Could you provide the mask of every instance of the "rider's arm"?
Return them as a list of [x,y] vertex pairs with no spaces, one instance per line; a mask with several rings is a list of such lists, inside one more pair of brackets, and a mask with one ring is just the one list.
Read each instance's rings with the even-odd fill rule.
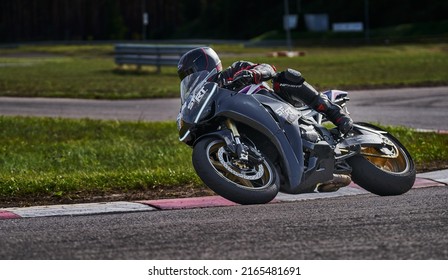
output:
[[266,81],[274,77],[276,73],[275,67],[268,64],[255,64],[251,62],[245,61],[236,61],[232,65],[222,72],[219,79],[222,84],[225,84],[232,81],[237,76],[244,71],[250,71],[253,75],[254,80],[253,83],[257,84],[263,81]]

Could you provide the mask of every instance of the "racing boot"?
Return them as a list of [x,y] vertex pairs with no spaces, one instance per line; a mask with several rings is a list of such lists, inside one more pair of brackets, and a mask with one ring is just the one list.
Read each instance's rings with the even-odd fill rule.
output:
[[319,93],[309,84],[305,81],[300,72],[292,69],[288,69],[277,74],[273,81],[274,91],[289,103],[296,107],[300,107],[304,103],[320,113],[326,116],[332,123],[336,125],[339,131],[343,134],[349,133],[353,126],[353,121],[341,107],[331,102],[327,97],[328,96]]
[[336,125],[339,131],[344,135],[348,133],[352,129],[353,125],[353,121],[345,111],[339,106],[330,101],[326,95],[320,94],[316,98],[315,102],[311,107],[320,113],[324,114],[332,123]]

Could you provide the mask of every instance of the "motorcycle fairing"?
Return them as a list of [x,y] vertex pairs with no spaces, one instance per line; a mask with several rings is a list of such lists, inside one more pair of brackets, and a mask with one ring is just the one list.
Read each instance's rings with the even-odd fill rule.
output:
[[[217,87],[216,83],[208,82],[199,87],[184,101],[178,119],[178,124],[180,140],[192,146],[202,135],[196,132],[212,119],[221,117],[228,118],[252,127],[266,136],[275,147],[281,157],[281,166],[285,181],[282,185],[282,191],[289,193],[300,193],[313,191],[316,183],[332,179],[333,174],[334,162],[332,151],[326,142],[316,143],[304,143],[311,152],[308,167],[304,171],[304,165],[302,141],[298,122],[299,112],[288,104],[274,98],[260,94],[248,95],[240,94],[221,88]],[[227,133],[211,133],[220,137],[228,143],[229,138]]]
[[[271,114],[257,98],[262,95],[257,95],[229,94],[221,95],[221,92],[228,91],[218,87],[218,97],[215,101],[215,112],[214,117],[225,117],[252,127],[267,137],[274,146],[280,155],[282,163],[283,173],[286,177],[286,181],[281,188],[288,192],[292,192],[298,188],[302,179],[303,169],[303,156],[301,152],[300,134],[300,130],[289,123],[283,127],[279,125]],[[290,139],[294,139],[292,143]]]
[[282,186],[282,191],[294,194],[314,191],[316,184],[333,179],[334,163],[334,151],[326,141],[321,141],[314,143],[306,140],[301,137],[300,127],[298,120],[302,113],[288,104],[280,101],[274,98],[259,94],[254,96],[257,100],[265,106],[270,108],[271,113],[275,114],[278,120],[293,148],[296,156],[302,166],[304,165],[303,152],[304,147],[309,153],[308,165],[298,171],[303,173],[299,186],[287,188]]
[[[177,120],[177,124],[179,132],[179,140],[188,144],[192,141],[194,141],[191,136],[191,130],[196,124],[200,122],[210,114],[213,108],[209,104],[216,93],[218,88],[216,83],[206,83],[194,93],[189,95],[187,99],[183,103],[179,114]],[[220,94],[229,94],[229,92],[220,92]]]

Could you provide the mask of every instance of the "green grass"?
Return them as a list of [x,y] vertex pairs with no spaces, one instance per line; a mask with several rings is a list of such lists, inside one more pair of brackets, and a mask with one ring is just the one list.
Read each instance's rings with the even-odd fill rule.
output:
[[178,141],[175,124],[171,122],[152,123],[144,122],[122,122],[44,118],[0,117],[0,196],[58,195],[56,196],[72,195],[80,191],[96,193],[109,192],[120,192],[128,190],[145,190],[162,186],[186,185],[199,182],[191,166],[191,149]]
[[174,69],[165,69],[162,75],[152,73],[148,74],[129,71],[117,71],[111,58],[53,57],[49,58],[0,58],[0,64],[4,63],[10,66],[0,68],[0,95],[7,96],[52,97],[88,98],[105,99],[115,99],[165,97],[174,92],[171,96],[178,96],[178,79]]
[[[0,50],[0,96],[63,97],[109,99],[145,98],[164,97],[178,97],[179,84],[175,67],[162,67],[162,73],[157,74],[154,67],[148,67],[139,72],[131,69],[119,70],[113,62],[113,45],[105,45],[63,46],[26,46],[16,49]],[[269,63],[275,65],[279,71],[288,68],[298,69],[309,82],[321,90],[331,88],[350,89],[433,85],[448,85],[448,44],[424,44],[420,45],[406,45],[334,48],[307,47],[295,49],[306,52],[305,56],[290,58],[274,58],[267,55],[279,48],[245,48],[241,45],[219,45],[213,46],[221,56],[225,68],[237,60],[245,59],[258,63]]]
[[448,45],[402,45],[390,47],[364,47],[342,48],[316,48],[304,49],[307,55],[293,59],[283,58],[274,58],[267,60],[281,69],[291,67],[299,70],[310,83],[321,89],[334,88],[352,89],[367,88],[400,87],[404,86],[448,84]]
[[[202,184],[192,168],[191,159],[191,149],[178,140],[177,130],[174,122],[125,122],[90,120],[86,119],[78,120],[51,118],[17,117],[8,117],[2,116],[0,121],[0,200],[18,197],[32,197],[36,199],[47,196],[60,197],[69,197],[81,194],[93,195],[139,191],[155,191],[179,186],[200,187]],[[448,162],[448,135],[440,135],[428,133],[418,133],[405,128],[388,127],[387,129],[400,139],[413,156],[419,168],[424,168],[434,162]]]

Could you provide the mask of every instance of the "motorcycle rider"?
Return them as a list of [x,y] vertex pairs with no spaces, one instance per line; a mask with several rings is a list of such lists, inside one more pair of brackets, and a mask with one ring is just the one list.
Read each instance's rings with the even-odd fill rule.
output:
[[277,73],[275,67],[268,64],[256,64],[246,61],[239,61],[235,62],[223,72],[221,61],[216,53],[212,48],[206,47],[201,47],[189,51],[180,58],[178,65],[178,75],[181,80],[193,73],[205,70],[211,71],[215,69],[219,72],[212,78],[219,86],[224,87],[231,85],[233,90],[238,91],[248,85],[257,84],[272,79],[274,92],[282,98],[294,106],[298,107],[303,102],[320,113],[325,115],[327,119],[334,123],[342,134],[345,134],[351,130],[353,125],[352,119],[343,111],[341,107],[331,102],[326,95],[320,94],[309,84],[305,80],[299,71],[290,69]]

